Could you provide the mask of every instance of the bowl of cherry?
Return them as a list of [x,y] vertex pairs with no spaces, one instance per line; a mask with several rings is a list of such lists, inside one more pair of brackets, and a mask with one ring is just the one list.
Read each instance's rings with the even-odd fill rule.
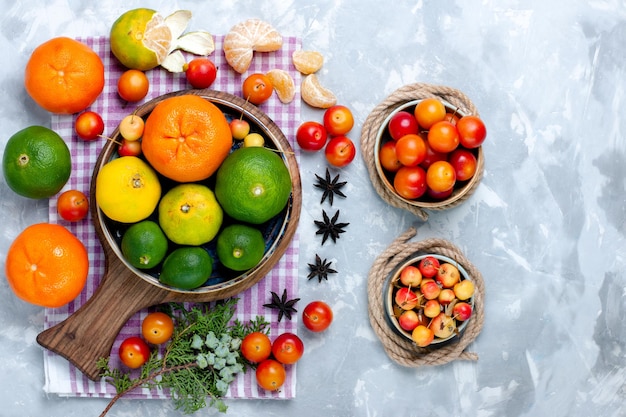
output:
[[464,330],[472,316],[474,309],[474,301],[475,285],[465,268],[456,261],[446,256],[434,253],[422,253],[418,252],[406,258],[390,273],[383,287],[384,309],[388,323],[397,334],[423,348],[439,346],[455,338]]
[[478,115],[464,113],[461,109],[437,96],[409,101],[399,105],[385,118],[378,129],[374,146],[376,172],[389,193],[395,198],[418,208],[437,210],[450,208],[459,204],[471,195],[482,178],[484,159],[482,146],[487,134],[485,124]]

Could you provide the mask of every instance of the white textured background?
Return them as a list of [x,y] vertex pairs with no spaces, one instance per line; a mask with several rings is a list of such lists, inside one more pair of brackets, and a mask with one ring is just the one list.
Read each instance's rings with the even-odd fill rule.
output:
[[[183,7],[195,13],[190,27],[222,34],[244,18],[259,17],[272,22],[282,33],[302,37],[303,48],[320,50],[327,59],[318,77],[355,113],[356,126],[350,136],[358,143],[361,124],[375,106],[398,87],[415,82],[442,84],[462,90],[471,98],[488,126],[485,175],[480,188],[462,207],[434,213],[425,225],[408,213],[385,205],[372,188],[360,154],[354,164],[340,171],[348,198],[335,200],[349,226],[336,245],[320,245],[312,221],[320,217],[319,192],[313,187],[314,173],[322,174],[326,165],[321,154],[301,156],[304,206],[301,218],[300,308],[313,299],[326,299],[335,309],[335,323],[324,335],[303,334],[307,352],[298,366],[298,398],[288,401],[230,401],[229,415],[306,416],[626,416],[625,302],[625,200],[626,148],[622,118],[626,80],[626,4],[620,1],[462,0],[381,2],[373,0],[275,1],[123,1],[67,1],[0,1],[0,93],[0,144],[17,131],[31,124],[49,125],[49,114],[35,106],[23,89],[23,69],[32,48],[54,36],[106,35],[114,19],[128,9],[147,5],[166,13]],[[486,285],[486,319],[484,329],[471,348],[481,356],[477,363],[459,362],[440,367],[415,370],[398,367],[386,357],[367,319],[366,279],[371,262],[395,237],[412,225],[418,227],[418,238],[441,237],[455,242],[482,272]],[[100,414],[106,400],[47,398],[43,392],[42,351],[34,339],[42,327],[43,310],[16,300],[3,279],[0,284],[0,416],[84,416]],[[47,219],[47,204],[15,196],[2,180],[0,187],[0,258],[2,262],[12,240],[26,225]],[[166,401],[133,401],[118,403],[111,416],[179,416]],[[339,273],[321,284],[305,279],[315,254],[331,259]],[[302,120],[320,120],[323,112],[303,107]]]

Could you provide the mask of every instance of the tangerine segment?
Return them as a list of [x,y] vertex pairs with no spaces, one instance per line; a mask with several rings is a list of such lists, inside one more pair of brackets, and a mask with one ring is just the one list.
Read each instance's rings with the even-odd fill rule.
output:
[[335,95],[329,90],[321,85],[316,75],[314,74],[309,74],[302,81],[301,90],[301,94],[303,101],[313,107],[320,108],[329,108],[336,104],[337,100]]
[[286,71],[281,69],[273,69],[265,73],[272,83],[273,87],[276,92],[278,97],[281,102],[286,104],[291,102],[295,96],[295,83],[293,79],[290,74]]
[[219,167],[231,150],[233,140],[228,122],[220,109],[212,103],[198,96],[189,94],[168,98],[158,103],[146,120],[142,143],[142,152],[154,169],[166,177],[179,182],[191,182],[203,180],[211,176]]
[[29,226],[20,233],[11,245],[7,253],[5,269],[8,282],[13,291],[20,299],[36,305],[52,308],[60,307],[70,302],[80,294],[85,285],[89,269],[88,253],[82,242],[63,226],[55,224],[40,223]]
[[292,57],[292,61],[295,68],[301,73],[305,75],[311,74],[316,72],[323,66],[324,58],[322,54],[316,51],[310,51],[298,50],[293,52]]
[[49,112],[61,114],[72,114],[83,110],[93,103],[103,90],[105,81],[104,74],[104,66],[99,56],[88,46],[78,41],[65,37],[57,37],[46,42],[37,47],[32,53],[25,68],[25,88],[29,95],[36,103]]
[[143,45],[154,52],[157,56],[158,61],[161,62],[166,58],[170,50],[172,38],[171,30],[165,22],[165,19],[160,14],[155,13],[150,21],[146,23],[143,39]]
[[248,19],[237,24],[231,28],[224,38],[223,47],[226,59],[230,66],[236,71],[243,74],[250,66],[253,56],[254,51],[265,52],[276,51],[282,47],[282,37],[278,31],[268,22],[258,19]]

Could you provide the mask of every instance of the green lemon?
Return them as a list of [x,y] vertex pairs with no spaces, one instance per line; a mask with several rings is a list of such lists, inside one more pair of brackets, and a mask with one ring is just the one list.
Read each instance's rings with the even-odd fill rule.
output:
[[139,269],[150,269],[158,265],[164,258],[168,248],[168,244],[166,236],[160,228],[155,222],[148,220],[144,220],[129,227],[122,237],[121,246],[122,253],[127,261],[133,266]]
[[223,218],[223,212],[212,191],[204,185],[188,183],[178,185],[168,191],[161,200],[158,207],[159,224],[169,239],[175,243],[182,245],[201,245],[210,241],[216,236],[222,224]]
[[264,147],[242,147],[232,152],[224,161],[218,170],[216,176],[215,194],[224,211],[230,216],[237,220],[255,224],[264,223],[282,211],[288,203],[292,187],[290,174],[282,158],[275,152]]
[[259,229],[245,224],[233,224],[224,228],[217,237],[216,250],[219,261],[228,268],[237,271],[244,271],[250,269],[258,264],[264,255],[265,249],[265,241],[262,234]]
[[27,198],[37,199],[48,198],[58,193],[69,179],[71,172],[71,157],[70,152],[65,142],[57,133],[50,129],[42,126],[31,126],[19,131],[9,138],[4,151],[3,160],[3,173],[8,186],[16,193]]
[[204,284],[210,278],[213,267],[213,262],[211,257],[206,250],[200,247],[183,247],[175,250],[165,258],[159,278],[160,282],[173,287],[185,290],[189,290],[197,288]]

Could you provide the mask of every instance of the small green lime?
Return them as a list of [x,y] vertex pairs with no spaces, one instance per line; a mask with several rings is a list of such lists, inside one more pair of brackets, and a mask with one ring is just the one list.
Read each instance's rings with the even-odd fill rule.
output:
[[158,265],[164,258],[167,252],[168,246],[167,238],[157,223],[149,220],[144,220],[129,227],[122,237],[121,246],[122,253],[127,261],[133,266],[139,269],[149,269]]
[[237,271],[245,271],[257,265],[262,258],[265,252],[265,241],[260,230],[254,227],[242,224],[233,224],[224,228],[217,237],[216,249],[218,258],[223,265],[230,269]]
[[8,186],[16,193],[28,198],[39,199],[51,197],[59,192],[69,179],[71,172],[71,157],[70,152],[65,142],[57,133],[50,129],[42,126],[31,126],[19,131],[9,138],[5,147],[3,158],[3,173]]
[[237,220],[255,224],[264,223],[282,211],[288,203],[292,188],[291,177],[289,171],[282,158],[275,152],[264,147],[242,147],[232,152],[223,162],[217,172],[216,177],[215,194],[219,203],[228,215]]
[[200,247],[183,247],[175,250],[166,257],[162,267],[162,270],[159,278],[160,282],[173,287],[185,290],[189,290],[197,288],[204,284],[209,278],[212,272],[213,266],[213,262],[211,257],[206,250]]

